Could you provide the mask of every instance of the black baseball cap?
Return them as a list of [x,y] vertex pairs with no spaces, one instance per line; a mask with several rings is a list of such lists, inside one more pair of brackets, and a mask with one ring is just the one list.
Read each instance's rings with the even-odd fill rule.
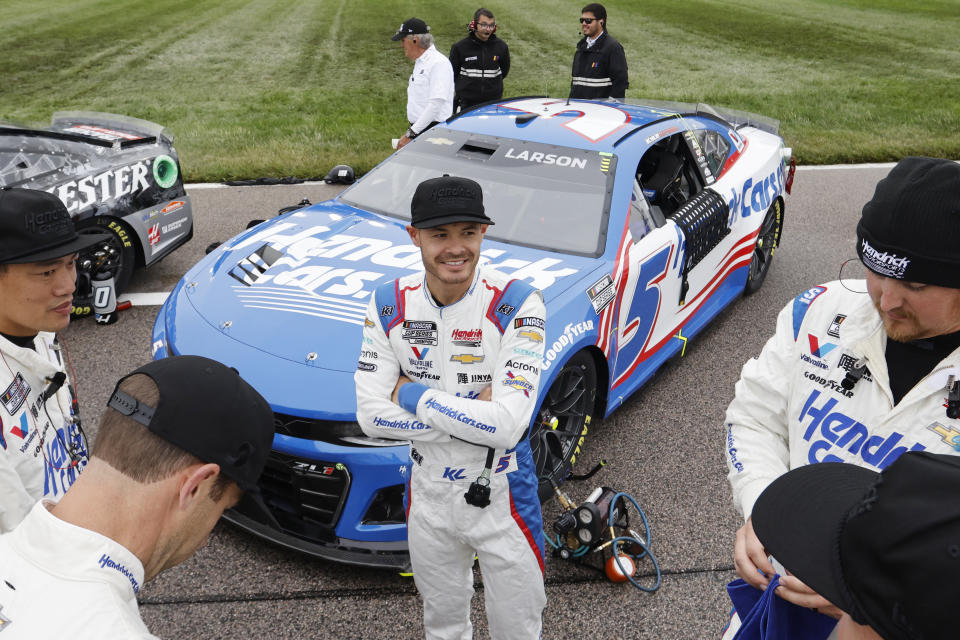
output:
[[416,228],[429,228],[459,222],[474,222],[487,225],[494,225],[493,221],[484,214],[482,187],[475,181],[468,178],[444,176],[423,181],[417,187],[411,201],[411,225]]
[[398,41],[409,35],[415,35],[428,33],[430,29],[425,22],[415,17],[412,17],[402,23],[396,32],[391,38],[392,41]]
[[868,625],[887,640],[951,637],[956,621],[954,608],[960,597],[960,456],[907,451],[880,473],[846,463],[818,463],[794,469],[772,482],[756,501],[752,515],[753,528],[768,552],[807,585],[862,624]]
[[899,161],[885,178],[878,183],[873,198],[862,208],[862,215],[857,227],[857,253],[864,265],[873,272],[890,278],[960,289],[960,175],[960,164],[950,160],[925,157],[908,157]]
[[[272,410],[266,400],[233,369],[213,360],[199,356],[186,355],[165,358],[147,363],[119,380],[107,405],[145,426],[154,434],[206,463],[218,463],[221,473],[235,482],[249,496],[260,497],[258,482],[271,448],[275,429]],[[119,390],[119,386],[126,378],[140,373],[151,378],[158,387],[159,397],[156,407],[151,407]]]
[[109,238],[109,234],[101,232],[78,234],[65,206],[57,196],[43,191],[19,188],[1,188],[0,193],[0,264],[17,264],[46,261],[70,255]]

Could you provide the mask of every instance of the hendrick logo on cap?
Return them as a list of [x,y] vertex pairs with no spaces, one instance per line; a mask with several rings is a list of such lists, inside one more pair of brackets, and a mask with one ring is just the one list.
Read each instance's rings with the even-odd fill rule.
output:
[[861,245],[862,253],[862,259],[865,265],[873,271],[881,275],[901,279],[903,279],[905,271],[910,263],[910,259],[906,257],[886,252],[881,252],[870,245],[868,241],[864,238]]
[[442,199],[450,198],[475,199],[478,197],[478,192],[474,189],[460,185],[453,185],[451,186],[444,186],[434,189],[432,193],[432,199],[438,202]]
[[50,209],[50,210],[28,213],[23,218],[25,230],[31,233],[39,234],[43,235],[48,234],[59,234],[68,233],[72,223],[70,218],[66,210]]

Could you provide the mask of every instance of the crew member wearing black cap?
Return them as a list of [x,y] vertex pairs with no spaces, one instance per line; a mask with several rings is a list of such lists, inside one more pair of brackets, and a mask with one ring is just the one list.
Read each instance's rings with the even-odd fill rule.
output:
[[[734,557],[738,575],[757,588],[765,585],[774,570],[754,532],[750,517],[757,497],[772,481],[790,469],[817,462],[845,462],[880,471],[907,451],[960,452],[960,213],[960,165],[947,160],[912,157],[901,160],[878,185],[872,199],[864,206],[857,230],[856,250],[867,270],[866,280],[828,282],[801,293],[780,312],[776,331],[759,356],[746,363],[726,415],[725,449],[735,504],[747,521],[737,533]],[[784,576],[782,596],[797,604],[839,614],[830,604],[793,577]]]
[[417,18],[410,18],[401,24],[391,40],[401,42],[405,56],[414,62],[414,67],[409,79],[407,91],[407,116],[410,126],[398,141],[397,148],[401,148],[429,127],[450,117],[453,112],[454,85],[453,72],[450,62],[434,45],[434,38],[425,22]]
[[845,612],[837,628],[839,640],[903,640],[956,638],[955,606],[960,599],[960,490],[960,456],[908,451],[880,473],[849,464],[814,465],[791,470],[773,482],[758,498],[752,517],[757,536],[767,550],[792,573]]
[[86,443],[82,434],[75,396],[66,371],[65,353],[54,334],[69,324],[76,279],[77,252],[105,239],[105,234],[78,235],[63,203],[54,195],[42,191],[14,188],[0,189],[0,363],[0,503],[0,533],[16,527],[40,498],[57,501],[76,479],[87,460]]
[[59,503],[39,502],[17,528],[0,538],[0,632],[9,630],[14,638],[153,638],[140,618],[136,598],[143,584],[164,570],[183,562],[202,546],[222,513],[244,497],[264,509],[257,485],[274,437],[273,414],[267,402],[234,371],[213,360],[196,356],[176,356],[144,365],[118,382],[103,415],[88,466]]
[[425,272],[409,275],[379,287],[369,303],[356,377],[357,419],[363,431],[372,437],[411,441],[411,478],[406,496],[408,539],[414,578],[424,601],[424,622],[427,638],[470,638],[474,552],[479,556],[485,588],[486,607],[491,638],[539,639],[544,604],[542,520],[533,460],[526,433],[536,407],[543,351],[545,310],[541,293],[526,283],[505,276],[479,263],[482,238],[492,221],[485,213],[480,184],[465,178],[444,176],[419,183],[411,202],[410,238],[420,250]]

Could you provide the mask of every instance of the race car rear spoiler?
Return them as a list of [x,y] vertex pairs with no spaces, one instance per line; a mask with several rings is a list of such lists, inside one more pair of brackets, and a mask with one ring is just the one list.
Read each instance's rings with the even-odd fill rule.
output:
[[668,111],[674,111],[681,115],[705,115],[725,121],[737,129],[747,125],[775,135],[779,135],[780,121],[769,117],[744,111],[722,107],[715,107],[705,103],[689,103],[653,100],[625,100],[625,104],[647,107],[653,107]]
[[7,122],[0,121],[0,135],[13,135],[56,139],[90,144],[96,146],[118,149],[124,149],[135,146],[157,143],[161,140],[173,145],[173,135],[162,126],[146,120],[116,114],[81,111],[62,111],[53,113],[50,127],[46,129],[38,129]]

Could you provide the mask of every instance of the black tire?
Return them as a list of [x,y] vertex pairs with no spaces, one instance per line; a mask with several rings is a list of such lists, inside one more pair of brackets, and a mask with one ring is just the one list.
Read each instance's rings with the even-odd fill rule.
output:
[[96,272],[105,271],[113,275],[116,295],[118,296],[125,291],[136,265],[137,252],[135,247],[136,235],[123,221],[115,218],[101,217],[78,229],[78,233],[107,233],[109,237],[78,254],[77,269],[77,288],[74,299],[74,316],[89,315],[92,311],[92,292],[91,281]]
[[745,295],[751,295],[760,289],[768,273],[774,252],[779,243],[783,220],[783,205],[781,200],[777,197],[768,209],[761,224],[749,268],[747,280],[744,291]]
[[[551,479],[559,485],[565,479],[582,448],[595,406],[597,375],[593,359],[585,352],[579,352],[568,361],[554,380],[538,411],[538,419],[530,434],[530,443],[537,475],[540,479],[539,497],[542,503],[554,495]],[[557,422],[555,429],[550,426],[554,418]]]

